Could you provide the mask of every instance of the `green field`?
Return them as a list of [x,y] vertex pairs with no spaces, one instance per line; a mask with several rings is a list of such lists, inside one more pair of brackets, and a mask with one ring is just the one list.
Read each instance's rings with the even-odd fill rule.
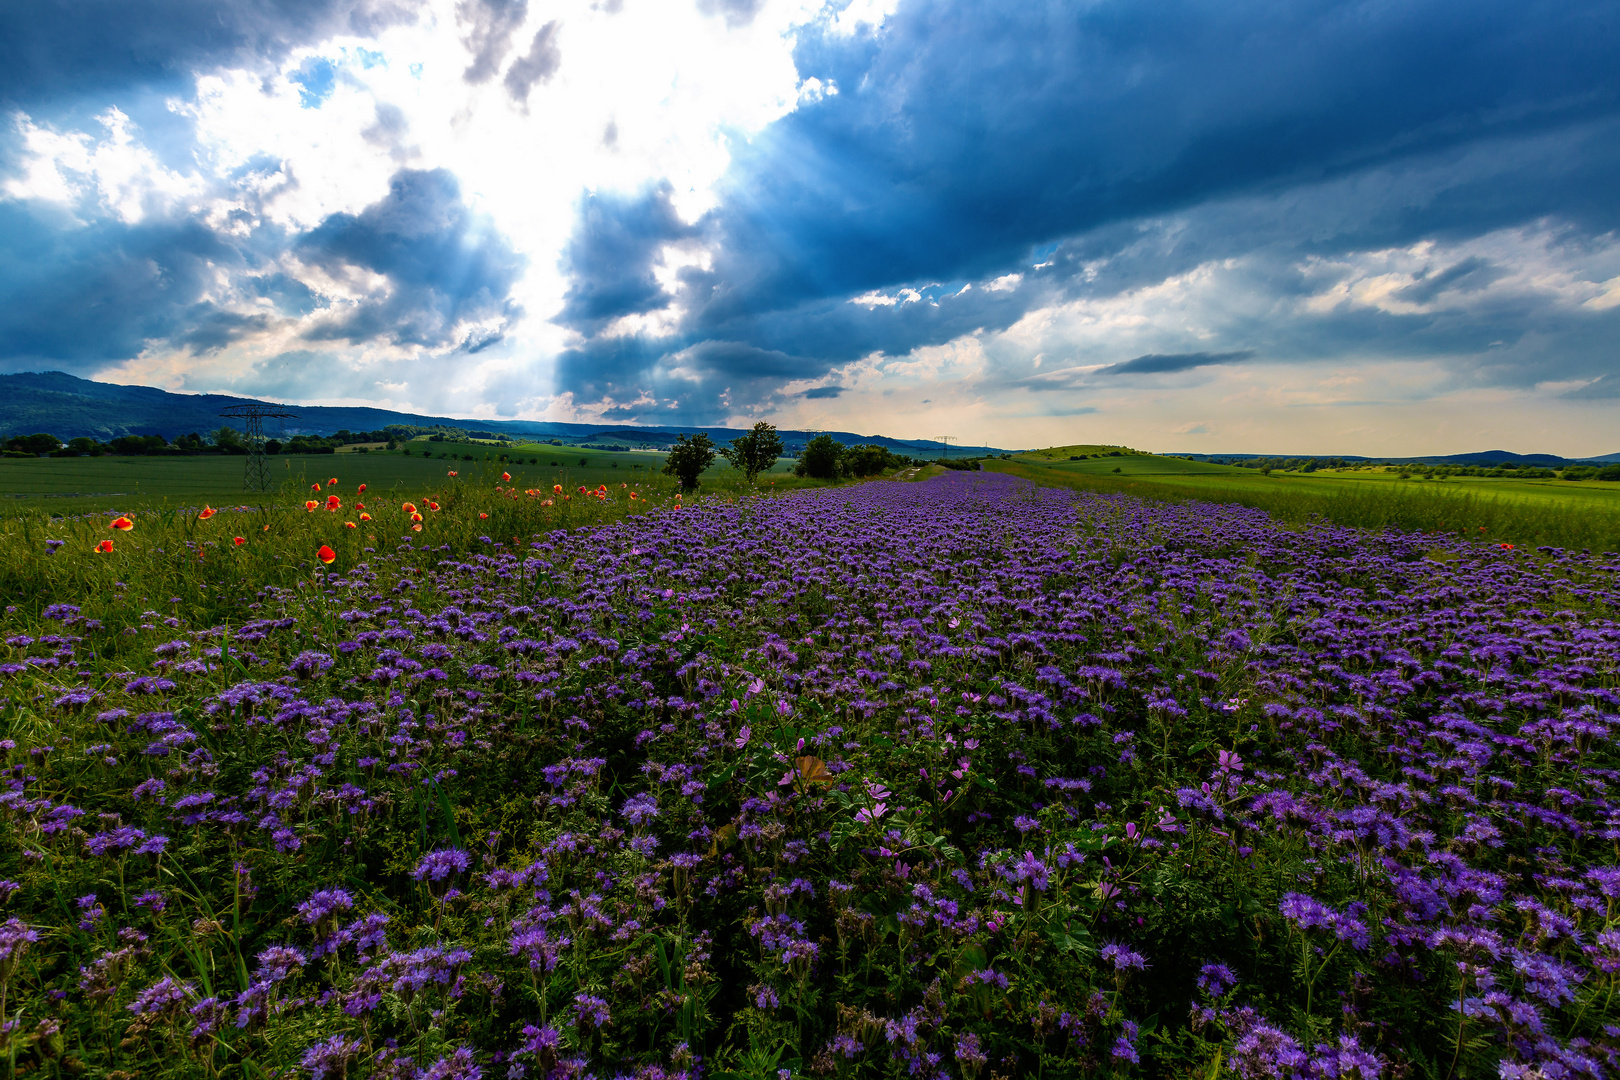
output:
[[[673,479],[661,475],[665,454],[645,451],[607,452],[602,449],[531,444],[502,448],[481,444],[413,442],[409,456],[400,451],[311,455],[274,455],[269,458],[272,480],[280,486],[273,499],[283,501],[308,490],[311,484],[337,477],[345,491],[366,482],[369,494],[417,492],[444,482],[452,469],[467,481],[509,472],[518,487],[593,487],[603,483],[673,488]],[[68,458],[0,459],[0,515],[46,510],[55,514],[144,507],[257,504],[264,499],[244,494],[245,457],[200,454],[196,456],[113,456]],[[721,459],[702,475],[705,490],[728,490],[743,483],[741,475]],[[811,483],[791,476],[792,461],[783,458],[758,483],[784,489]]]
[[[1301,522],[1317,516],[1341,524],[1373,528],[1395,527],[1411,531],[1462,533],[1503,542],[1620,551],[1620,483],[1597,481],[1531,480],[1510,478],[1454,477],[1443,480],[1404,479],[1379,469],[1260,474],[1257,470],[1134,452],[1079,461],[1055,460],[1053,451],[985,463],[985,468],[1021,476],[1041,484],[1176,500],[1201,499],[1255,506],[1286,522]],[[1100,448],[1057,448],[1082,454]]]

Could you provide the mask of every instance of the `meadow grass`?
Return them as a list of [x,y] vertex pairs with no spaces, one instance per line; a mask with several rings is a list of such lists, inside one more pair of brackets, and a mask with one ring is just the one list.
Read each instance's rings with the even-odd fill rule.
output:
[[[66,514],[112,509],[159,509],[202,504],[276,504],[338,474],[347,482],[365,480],[373,492],[417,492],[446,480],[453,469],[466,479],[509,472],[519,487],[547,487],[561,483],[566,490],[601,484],[669,482],[660,476],[665,454],[652,452],[609,453],[594,448],[525,444],[508,449],[479,444],[415,442],[408,456],[400,451],[317,455],[272,455],[268,460],[278,491],[270,498],[244,492],[245,459],[238,456],[116,456],[65,458],[0,459],[0,516],[39,512]],[[705,486],[735,487],[743,478],[721,459],[701,477]],[[764,486],[795,487],[805,482],[791,475],[792,461],[782,459],[765,475]]]
[[[421,558],[425,567],[448,555],[516,550],[536,534],[604,524],[656,510],[736,501],[750,495],[835,485],[793,476],[763,477],[751,487],[734,469],[706,476],[697,492],[680,495],[677,481],[661,475],[600,468],[562,470],[526,484],[517,465],[459,469],[453,479],[439,459],[428,470],[414,457],[326,455],[297,459],[294,467],[320,477],[318,493],[300,476],[273,494],[244,500],[240,493],[215,502],[216,515],[202,519],[203,500],[184,488],[172,497],[85,498],[80,513],[61,514],[63,499],[14,504],[0,521],[0,596],[28,611],[90,595],[127,597],[130,626],[140,623],[139,612],[153,605],[201,626],[239,619],[266,587],[302,588],[320,568],[316,555],[323,544],[335,551],[337,567],[353,565],[370,553],[430,543],[433,554]],[[243,459],[132,459],[175,468],[175,476],[203,474],[194,487],[206,490],[208,473],[197,464],[214,466]],[[126,533],[108,527],[118,514],[129,515],[135,527]],[[419,532],[403,507],[408,503],[424,516]],[[337,493],[341,507],[328,512],[324,500]],[[578,491],[601,486],[607,488],[604,498]],[[114,542],[110,554],[95,550],[105,539]],[[309,499],[321,504],[314,512],[305,508]]]
[[1029,479],[1044,486],[1119,493],[1176,502],[1194,500],[1245,505],[1261,509],[1283,523],[1300,524],[1316,520],[1377,530],[1456,534],[1503,543],[1620,552],[1620,485],[1597,482],[1537,481],[1462,478],[1443,481],[1402,481],[1395,475],[1372,471],[1262,476],[1252,470],[1145,455],[1046,465],[1023,459],[985,462],[985,468]]

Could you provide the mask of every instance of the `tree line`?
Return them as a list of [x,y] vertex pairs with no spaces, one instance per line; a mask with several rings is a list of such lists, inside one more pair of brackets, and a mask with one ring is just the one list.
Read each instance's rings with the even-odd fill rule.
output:
[[[783,454],[784,446],[775,425],[759,421],[744,435],[734,439],[726,446],[716,446],[705,433],[678,436],[668,453],[663,473],[677,477],[683,489],[692,490],[698,486],[700,474],[719,457],[743,473],[750,484],[763,472],[768,471]],[[916,463],[916,459],[893,453],[889,448],[874,443],[845,446],[828,435],[822,434],[811,439],[799,454],[793,470],[796,476],[825,480],[870,477]]]

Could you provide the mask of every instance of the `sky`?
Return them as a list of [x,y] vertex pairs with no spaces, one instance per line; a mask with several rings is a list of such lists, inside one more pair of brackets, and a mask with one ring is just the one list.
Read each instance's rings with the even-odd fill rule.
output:
[[1620,449],[1620,0],[948,0],[47,0],[0,10],[0,372],[59,370],[88,378],[308,404],[359,404],[469,418],[831,429],[1009,447],[1112,442],[1160,452],[1431,454],[1495,449],[1583,456]]

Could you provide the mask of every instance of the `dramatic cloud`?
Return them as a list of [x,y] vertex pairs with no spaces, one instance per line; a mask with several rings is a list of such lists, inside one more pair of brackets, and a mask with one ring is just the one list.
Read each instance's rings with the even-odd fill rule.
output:
[[220,65],[280,59],[299,46],[321,41],[338,34],[372,36],[392,25],[415,19],[419,3],[411,0],[70,0],[0,6],[0,103],[32,105],[60,98],[119,91],[139,83],[168,83]]
[[[401,170],[391,182],[388,196],[357,215],[336,214],[299,240],[294,249],[298,257],[351,286],[355,299],[307,332],[312,340],[346,340],[353,343],[382,339],[395,344],[442,346],[465,334],[467,323],[493,320],[501,324],[518,314],[508,295],[524,264],[488,222],[475,217],[461,201],[458,182],[449,172]],[[487,330],[466,338],[472,352],[494,332]],[[373,274],[383,280],[375,286],[365,279]]]
[[1611,453],[1620,308],[1620,22],[1613,0],[1424,0],[1385,6],[1338,0],[1130,3],[850,0],[237,0],[117,5],[95,1],[0,17],[0,97],[11,105],[0,145],[0,368],[48,367],[180,387],[580,420],[750,421],[928,436],[949,428],[977,443],[1121,441],[1162,449],[1379,452],[1478,448]]

